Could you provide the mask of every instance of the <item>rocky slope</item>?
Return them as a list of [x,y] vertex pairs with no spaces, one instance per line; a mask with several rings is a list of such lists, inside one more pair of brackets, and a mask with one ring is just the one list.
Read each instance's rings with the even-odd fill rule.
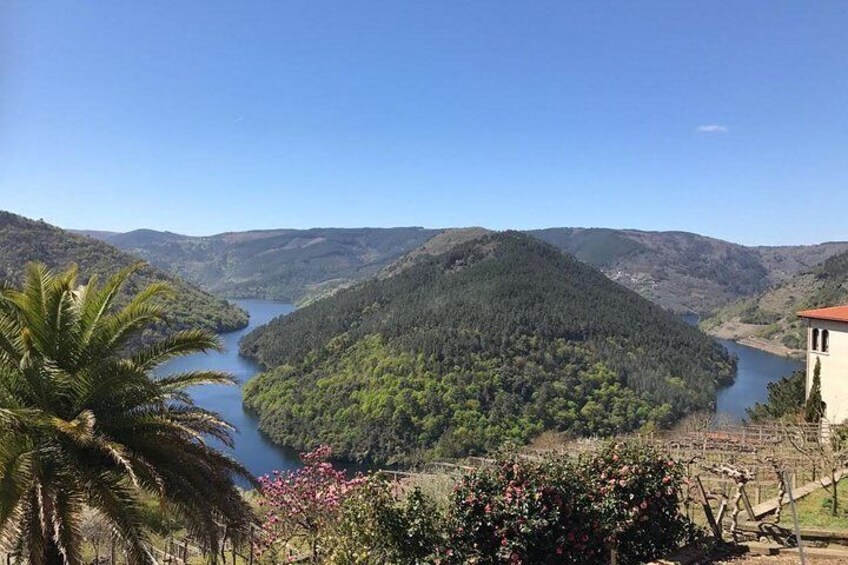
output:
[[741,300],[722,309],[701,324],[704,329],[718,336],[741,341],[748,344],[786,354],[799,353],[805,346],[803,325],[795,313],[801,310],[848,303],[848,252],[843,252],[828,258],[813,268],[797,274],[751,298]]

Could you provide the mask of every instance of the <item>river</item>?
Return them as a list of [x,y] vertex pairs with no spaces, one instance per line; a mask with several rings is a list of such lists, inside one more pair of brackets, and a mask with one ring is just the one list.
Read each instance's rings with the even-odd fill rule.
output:
[[243,335],[281,315],[294,311],[294,305],[270,301],[250,299],[230,300],[243,308],[250,314],[249,324],[246,328],[220,335],[224,351],[193,355],[171,360],[158,369],[162,374],[193,370],[218,370],[230,373],[238,383],[238,387],[219,385],[203,385],[190,390],[197,405],[221,414],[225,419],[237,428],[233,456],[256,476],[267,474],[275,470],[286,470],[299,467],[300,462],[295,452],[275,445],[258,430],[258,418],[243,408],[241,386],[259,371],[259,366],[249,359],[240,355],[238,344]]
[[[238,429],[233,456],[255,475],[267,474],[275,470],[287,470],[301,466],[296,452],[274,445],[258,430],[258,419],[242,407],[241,385],[258,372],[259,366],[238,354],[238,343],[242,336],[276,317],[294,311],[293,305],[269,301],[250,299],[232,300],[250,313],[250,323],[245,329],[221,335],[224,352],[193,355],[173,360],[161,367],[161,373],[194,370],[219,370],[231,373],[239,385],[235,387],[215,385],[195,387],[191,392],[198,405],[221,414]],[[786,376],[802,366],[800,362],[725,340],[718,340],[739,359],[735,383],[719,391],[717,398],[717,412],[739,419],[745,416],[745,408],[767,398],[766,384]]]
[[740,419],[746,416],[745,409],[758,402],[762,403],[768,398],[767,385],[772,382],[788,376],[794,371],[803,368],[803,361],[780,356],[728,340],[717,340],[732,354],[736,355],[738,360],[736,377],[733,384],[720,390],[717,395],[716,404],[716,412],[720,415],[726,415],[736,419]]
[[[803,361],[777,355],[729,340],[717,339],[729,352],[737,357],[737,372],[733,384],[718,391],[716,401],[716,411],[718,415],[737,420],[746,418],[746,409],[758,402],[762,403],[768,399],[767,384],[788,376],[794,371],[803,368]],[[699,317],[693,314],[682,315],[685,322],[691,325],[698,325]]]

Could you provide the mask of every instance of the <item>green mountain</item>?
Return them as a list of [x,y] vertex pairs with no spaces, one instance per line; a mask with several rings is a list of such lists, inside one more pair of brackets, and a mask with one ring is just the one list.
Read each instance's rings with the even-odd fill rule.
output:
[[409,251],[421,245],[440,231],[413,227],[407,228],[373,229],[369,228],[353,229],[266,230],[230,233],[199,237],[147,230],[103,236],[105,241],[147,260],[154,265],[188,280],[215,294],[236,297],[256,297],[294,302],[316,295],[320,295],[373,275]]
[[[93,274],[106,277],[121,269],[138,263],[139,259],[99,240],[68,232],[41,221],[35,221],[10,213],[0,211],[0,281],[19,282],[26,263],[32,261],[41,262],[54,269],[62,269],[74,262],[79,266],[82,277],[86,279]],[[167,299],[168,323],[172,329],[203,327],[217,332],[237,329],[246,326],[248,319],[246,312],[224,300],[215,297],[154,267],[146,266],[139,271],[125,289],[128,296],[151,282],[164,281],[170,283],[175,290],[174,296]]]
[[[371,229],[266,230],[193,237],[144,229],[127,233],[87,232],[208,290],[226,296],[256,297],[306,302],[376,274],[409,252],[432,253],[432,249],[439,251],[485,229],[473,228],[442,230],[415,228]],[[552,228],[527,232],[597,267],[612,279],[632,289],[657,304],[677,312],[709,313],[720,307],[754,295],[820,263],[830,255],[848,250],[848,242],[807,246],[775,247],[748,247],[687,232],[650,232],[622,229]]]
[[406,267],[369,280],[300,309],[247,335],[241,349],[268,369],[245,386],[245,403],[259,414],[262,429],[276,442],[301,449],[325,442],[348,459],[387,462],[487,452],[510,440],[524,443],[545,429],[581,434],[612,434],[652,424],[665,424],[690,411],[711,407],[718,385],[731,381],[735,365],[724,349],[706,335],[558,249],[518,232],[496,233],[453,246],[440,255],[422,253]]
[[704,329],[719,336],[733,339],[746,340],[758,345],[770,345],[776,349],[799,350],[805,347],[804,328],[796,313],[801,310],[848,303],[848,252],[843,252],[826,259],[816,267],[796,275],[781,283],[772,287],[752,298],[739,301],[718,311],[714,316],[701,323]]

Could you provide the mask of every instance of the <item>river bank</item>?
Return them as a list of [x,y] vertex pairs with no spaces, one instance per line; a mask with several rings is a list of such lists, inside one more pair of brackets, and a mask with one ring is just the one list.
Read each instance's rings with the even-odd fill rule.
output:
[[757,335],[763,330],[764,326],[755,324],[749,324],[733,321],[728,321],[715,326],[707,328],[702,328],[705,332],[719,339],[728,340],[772,354],[792,359],[803,359],[804,351],[787,347],[779,342],[772,341]]

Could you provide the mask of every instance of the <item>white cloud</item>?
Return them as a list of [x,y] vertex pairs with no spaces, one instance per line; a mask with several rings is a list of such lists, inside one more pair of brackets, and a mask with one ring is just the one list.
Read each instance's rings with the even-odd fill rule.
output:
[[696,131],[700,133],[719,134],[728,133],[729,128],[723,125],[715,124],[708,124],[697,127]]

